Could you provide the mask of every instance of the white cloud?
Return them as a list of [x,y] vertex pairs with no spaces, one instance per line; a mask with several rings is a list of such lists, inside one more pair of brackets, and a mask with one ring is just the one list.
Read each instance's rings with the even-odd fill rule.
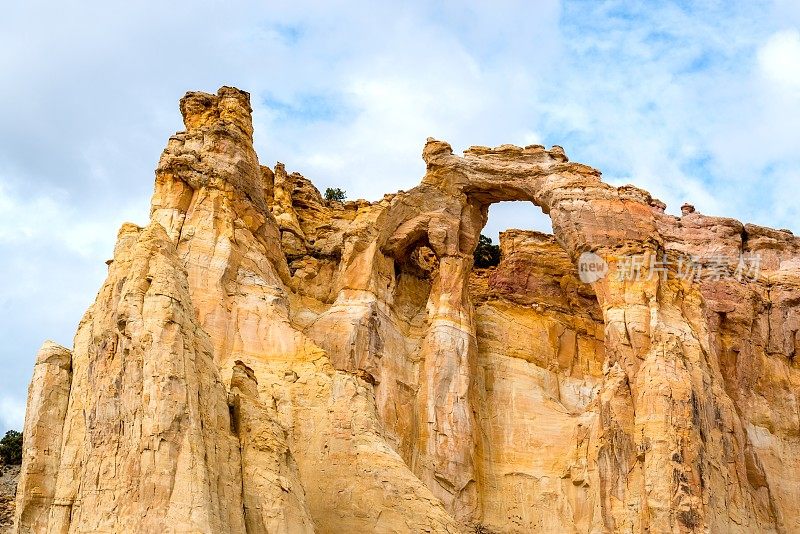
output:
[[[86,219],[81,216],[80,210],[69,204],[69,197],[62,191],[48,191],[31,198],[12,194],[8,186],[0,182],[0,246],[25,246],[35,242],[50,242],[70,253],[88,259],[95,259],[104,254],[109,254],[113,247],[115,236],[112,225],[117,221],[121,224],[123,217],[119,214],[110,220],[106,218]],[[127,215],[141,215],[142,209],[127,208]]]
[[800,96],[800,32],[796,29],[779,31],[772,35],[760,49],[758,53],[759,66],[766,77],[784,89]]
[[22,431],[24,423],[25,413],[25,399],[18,396],[11,397],[9,396],[3,396],[0,400],[0,428],[7,429],[13,429],[18,431]]

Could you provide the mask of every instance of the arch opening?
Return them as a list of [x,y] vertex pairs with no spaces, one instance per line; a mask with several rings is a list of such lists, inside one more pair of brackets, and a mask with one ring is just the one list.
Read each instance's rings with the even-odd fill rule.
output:
[[499,233],[510,229],[531,230],[547,234],[553,234],[551,218],[538,206],[532,202],[520,201],[504,201],[491,204],[489,210],[488,219],[482,233],[491,239],[494,243],[498,243]]

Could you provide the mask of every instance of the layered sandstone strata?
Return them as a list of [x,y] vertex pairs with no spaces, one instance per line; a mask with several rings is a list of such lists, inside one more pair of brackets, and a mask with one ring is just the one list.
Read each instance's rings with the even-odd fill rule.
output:
[[[81,323],[72,350],[45,344],[38,358],[29,394],[24,460],[17,503],[18,532],[791,532],[800,530],[800,368],[800,240],[792,234],[702,215],[687,207],[682,218],[664,214],[664,205],[639,188],[605,185],[596,169],[569,162],[561,147],[473,147],[458,157],[445,142],[429,139],[422,153],[428,169],[419,187],[372,202],[327,202],[304,176],[260,165],[253,149],[249,95],[225,86],[215,95],[189,92],[180,102],[186,130],[171,137],[157,168],[150,223],[145,227],[123,226],[104,287]],[[554,235],[512,230],[501,235],[502,261],[496,268],[473,269],[472,254],[492,203],[511,200],[533,202],[551,216]],[[606,261],[610,274],[585,284],[576,268],[587,251]],[[706,270],[690,277],[666,258],[689,258]],[[741,256],[761,258],[760,269],[741,275]],[[642,273],[660,261],[654,277]]]

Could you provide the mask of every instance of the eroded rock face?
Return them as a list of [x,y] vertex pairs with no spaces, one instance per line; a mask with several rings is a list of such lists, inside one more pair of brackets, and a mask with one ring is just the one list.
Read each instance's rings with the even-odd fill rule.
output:
[[[446,143],[429,139],[422,153],[428,169],[419,187],[372,202],[327,202],[303,175],[260,165],[253,148],[248,94],[226,86],[215,95],[189,92],[180,103],[186,129],[171,138],[158,166],[149,226],[123,226],[107,281],[81,323],[72,351],[47,344],[39,354],[29,395],[24,459],[17,501],[17,528],[21,532],[792,532],[800,529],[800,408],[796,394],[800,380],[800,240],[788,233],[706,216],[687,206],[681,218],[665,215],[663,204],[638,188],[605,185],[596,169],[569,162],[561,147],[473,147],[457,157]],[[473,269],[472,254],[492,203],[511,200],[533,202],[552,217],[554,235],[514,230],[501,234],[502,261],[496,268]],[[585,284],[578,267],[588,251],[605,262],[609,272]],[[761,258],[760,270],[740,278],[740,256]],[[690,257],[706,274],[686,277],[681,259]]]
[[15,498],[21,466],[17,465],[2,465],[0,468],[0,534],[6,534],[11,533],[15,522],[14,520],[15,510]]
[[69,400],[72,377],[72,351],[47,340],[37,354],[33,376],[29,389],[25,425],[23,463],[20,471],[25,473],[17,487],[17,494],[20,505],[16,510],[16,523],[21,531],[39,532],[46,529],[55,494],[55,488],[60,464],[61,444],[52,438],[62,436]]

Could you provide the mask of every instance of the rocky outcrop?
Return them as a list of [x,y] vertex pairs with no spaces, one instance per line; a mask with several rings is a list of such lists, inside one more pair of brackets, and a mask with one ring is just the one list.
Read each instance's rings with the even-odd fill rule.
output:
[[72,355],[69,350],[47,340],[38,353],[28,394],[24,439],[23,464],[20,471],[24,474],[17,489],[20,505],[16,510],[16,524],[21,532],[40,532],[46,529],[55,494],[55,485],[60,465],[61,443],[52,439],[62,435],[69,400],[72,375]]
[[[253,147],[248,93],[225,87],[216,94],[189,93],[180,101],[186,130],[171,137],[157,168],[150,223],[144,228],[123,226],[105,285],[79,327],[73,351],[46,344],[37,360],[28,402],[25,454],[17,501],[17,529],[22,532],[792,532],[800,529],[800,408],[796,394],[800,380],[800,241],[791,234],[704,215],[685,205],[680,218],[665,214],[664,204],[632,185],[616,188],[602,182],[598,170],[569,161],[561,147],[473,147],[458,157],[445,142],[429,139],[422,153],[428,169],[419,187],[372,202],[327,202],[303,175],[260,165]],[[502,260],[497,267],[474,269],[472,256],[492,202],[531,201],[552,217],[554,235],[510,229],[501,235]]]
[[5,534],[12,532],[14,524],[16,490],[20,472],[20,465],[0,465],[0,533]]

